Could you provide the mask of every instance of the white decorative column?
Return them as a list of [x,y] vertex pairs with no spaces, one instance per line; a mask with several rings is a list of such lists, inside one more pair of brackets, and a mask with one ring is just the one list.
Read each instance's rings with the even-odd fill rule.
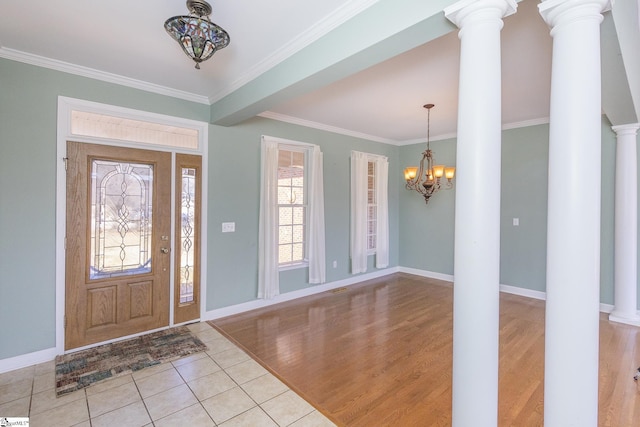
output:
[[460,28],[459,35],[461,42],[459,86],[456,172],[454,275],[453,372],[452,426],[496,426],[498,410],[499,312],[501,154],[501,61],[500,34],[503,24],[502,18],[515,12],[517,6],[515,0],[463,0],[445,9],[445,16]]
[[615,190],[615,232],[614,309],[610,315],[609,320],[633,325],[640,326],[640,317],[637,313],[637,232],[637,173],[636,136],[640,123],[611,127],[617,134],[616,151]]
[[539,4],[539,11],[551,29],[553,40],[552,73],[550,114],[547,261],[545,348],[544,427],[596,426],[598,419],[598,371],[600,256],[601,164],[601,97],[600,24],[603,18],[602,13],[609,5],[609,0],[547,0]]

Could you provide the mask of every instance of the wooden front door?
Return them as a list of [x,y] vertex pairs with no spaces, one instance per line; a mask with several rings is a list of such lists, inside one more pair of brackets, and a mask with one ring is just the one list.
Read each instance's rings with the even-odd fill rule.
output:
[[67,157],[65,320],[65,349],[72,349],[169,325],[171,241],[171,153],[100,145],[67,142]]

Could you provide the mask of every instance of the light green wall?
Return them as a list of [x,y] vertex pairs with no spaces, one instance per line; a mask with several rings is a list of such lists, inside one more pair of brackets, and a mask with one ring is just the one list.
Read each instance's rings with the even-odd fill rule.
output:
[[[0,238],[0,269],[2,276],[0,287],[0,342],[7,345],[0,346],[0,359],[55,347],[55,258],[56,136],[58,95],[203,121],[208,120],[211,107],[11,61],[0,58]],[[324,152],[327,282],[349,278],[349,158],[351,149],[386,155],[390,161],[390,175],[397,175],[397,147],[264,119],[257,118],[233,127],[209,126],[209,138],[207,302],[208,310],[254,300],[257,293],[257,229],[258,225],[260,136],[264,134],[318,144]],[[398,266],[398,188],[389,186],[391,266]],[[283,293],[307,287],[307,269],[282,272],[281,287]],[[220,233],[221,222],[236,221],[236,233]],[[333,260],[337,260],[338,268],[330,267]]]
[[[395,180],[400,188],[400,265],[406,267],[449,275],[453,274],[455,184],[453,189],[439,191],[426,205],[422,196],[416,192],[406,190],[402,170],[408,166],[418,166],[423,152],[426,148],[426,143],[400,146],[400,163],[398,175],[390,177],[390,184]],[[431,141],[430,145],[437,163],[451,166],[455,166],[456,146],[454,138],[437,141]]]
[[[548,142],[549,128],[547,124],[502,131],[501,207],[501,266],[500,283],[531,290],[544,292],[546,288],[546,231],[548,176]],[[426,207],[417,193],[404,190],[404,182],[400,182],[400,265],[425,271],[453,275],[453,244],[454,226],[453,219],[455,190],[441,192],[434,196]],[[602,189],[601,238],[601,303],[613,304],[613,227],[615,144],[615,136],[608,122],[603,118],[602,129]],[[445,140],[430,143],[438,163],[455,165],[455,140]],[[425,147],[424,143],[400,147],[400,169],[410,165],[416,165]],[[513,226],[513,218],[519,218],[519,226]]]
[[3,59],[0,59],[0,271],[2,275],[0,286],[0,359],[55,347],[55,228],[57,103],[59,95],[199,120],[208,120],[209,107],[137,90]]
[[[549,125],[538,125],[529,127],[502,131],[501,207],[501,258],[500,279],[503,284],[544,292],[546,280],[546,247],[548,167],[548,147]],[[519,218],[519,226],[513,226],[513,218]]]
[[[453,275],[453,246],[455,189],[438,193],[427,206],[420,196],[404,189],[401,169],[418,161],[425,144],[397,147],[257,117],[234,127],[209,126],[208,233],[208,270],[206,308],[210,310],[254,300],[257,292],[257,246],[260,138],[261,134],[318,144],[324,153],[327,281],[331,282],[352,277],[349,273],[349,157],[351,149],[389,156],[390,266],[400,266]],[[0,269],[3,277],[0,286],[0,359],[26,354],[55,346],[55,202],[57,97],[65,96],[202,121],[210,117],[210,106],[194,103],[11,61],[0,59]],[[503,131],[502,174],[502,250],[501,283],[544,292],[546,245],[546,177],[548,125]],[[602,176],[601,301],[610,305],[613,301],[613,201],[615,137],[607,122],[603,121]],[[281,287],[283,293],[308,287],[306,269],[282,272]],[[455,165],[455,139],[431,142],[438,162]],[[229,221],[236,222],[236,233],[221,233],[220,224]],[[520,218],[520,227],[511,226],[512,217]],[[370,272],[375,270],[370,256]],[[335,259],[339,267],[331,268]]]
[[[54,278],[55,192],[56,102],[44,89],[40,74],[36,68],[0,60],[0,168],[0,270],[1,274],[0,295],[0,343],[0,358],[30,352],[54,346],[55,318],[55,295]],[[31,82],[26,88],[16,81],[19,77]]]
[[[384,155],[390,159],[389,176],[392,181],[398,174],[397,147],[257,117],[234,127],[210,126],[209,171],[209,250],[207,308],[210,310],[255,299],[257,292],[257,251],[259,192],[260,150],[261,134],[269,136],[316,144],[321,147],[324,159],[325,224],[327,276],[327,283],[352,277],[349,265],[349,179],[350,151],[355,150]],[[398,266],[398,187],[390,184],[389,188],[390,248],[390,266]],[[280,285],[282,294],[307,287],[308,269],[300,269],[280,272]],[[221,233],[221,222],[236,221],[236,233]],[[371,255],[369,272],[375,271]],[[332,267],[333,260],[337,261],[337,269]]]

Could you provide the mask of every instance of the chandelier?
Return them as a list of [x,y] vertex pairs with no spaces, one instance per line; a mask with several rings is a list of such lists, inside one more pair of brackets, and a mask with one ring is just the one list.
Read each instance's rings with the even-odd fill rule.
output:
[[225,47],[229,44],[230,40],[229,34],[222,28],[209,20],[208,16],[213,11],[211,7],[205,0],[187,0],[186,5],[190,12],[190,15],[180,16],[175,16],[167,20],[164,25],[165,29],[180,45],[185,53],[196,62],[195,69],[200,69],[200,63],[210,58],[216,51]]
[[[430,111],[434,104],[427,104],[423,106],[428,112],[427,143],[427,150],[422,153],[422,158],[418,167],[409,167],[405,168],[404,173],[406,184],[406,189],[418,191],[424,198],[427,204],[432,195],[442,189],[449,189],[453,188],[453,184],[452,180],[455,173],[455,167],[447,167],[443,165],[434,165],[435,161],[432,150],[430,148]],[[443,175],[446,179],[445,183],[442,179]]]

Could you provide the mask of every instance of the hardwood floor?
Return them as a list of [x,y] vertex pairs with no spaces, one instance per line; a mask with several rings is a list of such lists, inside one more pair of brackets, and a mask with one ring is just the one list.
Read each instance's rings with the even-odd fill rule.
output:
[[[257,360],[339,425],[352,426],[449,426],[451,421],[452,323],[453,293],[451,283],[400,273],[345,288],[210,322],[254,356]],[[500,329],[499,426],[542,426],[543,419],[544,302],[502,293],[501,298]],[[640,392],[632,377],[640,363],[640,328],[608,322],[606,314],[601,314],[600,343],[599,426],[640,426]]]

